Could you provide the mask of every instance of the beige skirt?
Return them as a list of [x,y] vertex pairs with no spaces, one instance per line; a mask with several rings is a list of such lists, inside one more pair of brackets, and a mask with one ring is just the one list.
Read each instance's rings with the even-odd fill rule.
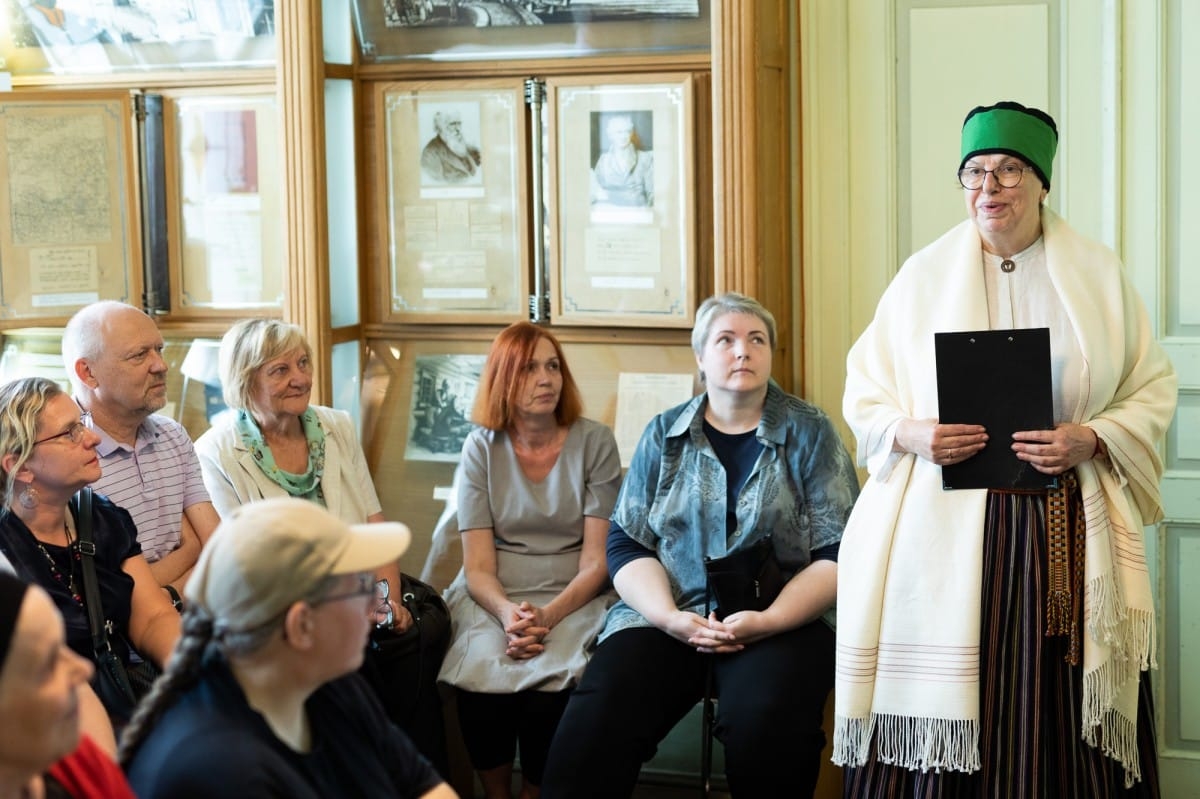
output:
[[[461,570],[444,595],[452,617],[452,640],[438,676],[439,681],[465,690],[482,693],[509,693],[527,690],[554,692],[565,690],[577,684],[604,623],[608,608],[616,601],[615,593],[608,591],[596,597],[564,619],[544,638],[545,652],[526,660],[516,660],[506,655],[507,637],[500,622],[472,599],[467,588],[465,575]],[[531,555],[499,551],[497,555],[499,580],[513,602],[527,601],[536,606],[548,604],[574,577],[578,568],[579,552],[548,555]]]

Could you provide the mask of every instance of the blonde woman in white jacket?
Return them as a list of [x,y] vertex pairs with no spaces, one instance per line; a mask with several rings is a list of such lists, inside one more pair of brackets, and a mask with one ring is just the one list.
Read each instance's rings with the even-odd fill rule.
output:
[[[241,505],[265,498],[291,496],[317,502],[347,524],[375,523],[386,520],[350,415],[344,411],[310,404],[313,379],[311,346],[299,327],[272,319],[247,319],[234,324],[221,341],[219,362],[224,398],[231,410],[195,442],[205,485],[217,510],[223,518]],[[429,724],[407,717],[418,712],[410,708],[390,715],[439,768],[445,770],[445,753],[439,713],[429,710]],[[388,583],[390,613],[382,625],[400,635],[413,627],[413,617],[401,601],[401,575],[398,562],[391,562],[376,570],[376,579]],[[438,664],[428,664],[435,675]]]

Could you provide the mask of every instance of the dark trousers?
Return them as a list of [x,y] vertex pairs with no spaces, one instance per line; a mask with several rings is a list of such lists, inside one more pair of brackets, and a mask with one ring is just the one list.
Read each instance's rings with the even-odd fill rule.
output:
[[734,655],[705,655],[653,628],[634,628],[615,633],[599,646],[569,702],[552,743],[542,788],[542,799],[613,799],[630,796],[643,763],[654,755],[658,743],[704,695],[707,667],[712,666],[712,694],[719,699],[714,732],[725,748],[726,775],[732,795],[749,799],[811,796],[818,778],[825,735],[821,728],[824,705],[834,681],[834,633],[820,621],[756,642]]
[[570,695],[570,690],[558,692],[525,691],[507,694],[491,694],[471,692],[458,689],[456,693],[457,713],[464,743],[473,768],[480,771],[488,770],[513,763],[519,745],[522,776],[532,785],[541,785],[548,749]]

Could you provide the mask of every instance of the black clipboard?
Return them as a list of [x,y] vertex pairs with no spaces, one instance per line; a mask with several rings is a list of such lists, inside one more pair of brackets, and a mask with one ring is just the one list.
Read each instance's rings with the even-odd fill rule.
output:
[[1058,487],[1057,477],[1040,473],[1030,465],[1019,460],[1011,449],[1013,431],[1054,429],[1049,328],[1028,328],[934,333],[939,413],[939,422],[943,424],[980,424],[986,428],[989,438],[984,449],[966,461],[942,466],[943,489],[1038,489]]

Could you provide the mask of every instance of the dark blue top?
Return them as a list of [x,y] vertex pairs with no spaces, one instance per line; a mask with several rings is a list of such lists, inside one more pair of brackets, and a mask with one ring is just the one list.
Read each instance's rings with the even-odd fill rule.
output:
[[[54,561],[62,582],[56,579],[33,534],[19,517],[5,509],[0,516],[0,549],[10,561],[19,576],[42,587],[51,596],[64,620],[67,644],[76,652],[89,660],[95,660],[86,610],[72,596],[68,584],[72,574],[80,597],[84,595],[82,572],[76,549],[48,544],[42,545]],[[94,494],[92,535],[96,550],[94,561],[104,618],[112,623],[113,634],[109,636],[110,645],[125,663],[129,661],[128,629],[134,580],[122,570],[126,559],[142,554],[137,532],[129,513],[99,494]]]
[[421,796],[441,783],[442,779],[401,730],[390,722],[365,680],[354,673],[322,685],[305,703],[313,743],[308,753],[296,752],[277,738],[263,717],[251,707],[222,657],[213,656],[203,665],[198,682],[190,687],[159,718],[127,769],[130,785],[140,799],[326,799],[330,797],[372,797],[402,799]]
[[[738,495],[762,449],[754,430],[737,434],[727,434],[717,430],[705,421],[703,428],[705,434],[726,471],[726,484],[727,496],[734,497]],[[655,552],[633,540],[615,522],[610,524],[610,529],[606,544],[607,562],[610,578],[630,561],[645,557],[655,557]],[[841,540],[812,551],[812,561],[823,560],[837,561]],[[726,516],[727,535],[731,535],[736,529],[736,516],[733,510],[735,503],[730,503]]]
[[[708,589],[703,559],[723,557],[771,534],[784,573],[795,574],[817,558],[835,559],[846,521],[858,493],[857,475],[850,457],[828,416],[816,406],[788,394],[772,382],[768,386],[759,428],[746,436],[723,436],[705,428],[706,394],[656,416],[644,431],[625,478],[612,516],[608,546],[610,576],[635,557],[656,556],[667,572],[678,608],[702,614]],[[602,638],[626,628],[650,624],[622,600],[611,608]],[[634,547],[620,540],[626,536]]]

